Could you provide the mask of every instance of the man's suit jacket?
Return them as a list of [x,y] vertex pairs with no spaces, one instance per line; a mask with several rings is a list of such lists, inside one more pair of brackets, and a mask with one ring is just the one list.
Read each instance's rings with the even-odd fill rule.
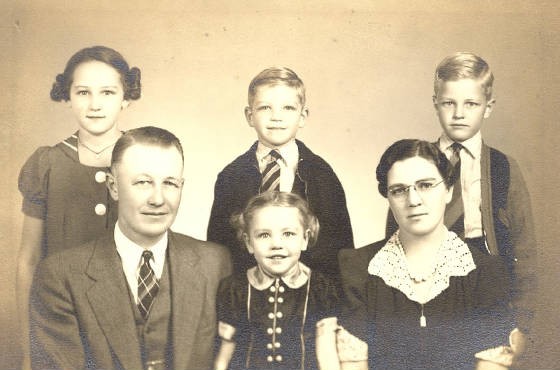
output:
[[[112,234],[111,232],[94,241],[50,256],[41,262],[35,276],[30,300],[31,347],[33,369],[125,369],[138,370],[143,368],[140,351],[140,347],[129,290]],[[176,369],[206,369],[212,366],[212,354],[217,325],[215,302],[218,284],[221,279],[231,273],[231,263],[229,254],[225,248],[213,243],[200,241],[169,231],[168,260],[170,277],[171,305],[170,339],[171,343],[171,368]]]

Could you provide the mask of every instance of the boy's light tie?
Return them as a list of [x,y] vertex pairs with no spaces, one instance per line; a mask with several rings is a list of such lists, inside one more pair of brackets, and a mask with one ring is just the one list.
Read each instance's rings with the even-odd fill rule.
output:
[[142,253],[141,264],[138,276],[138,307],[145,320],[147,318],[155,297],[159,289],[159,284],[152,268],[148,262],[153,258],[153,252],[146,250]]
[[272,191],[280,191],[280,167],[278,162],[282,157],[280,153],[276,150],[271,150],[269,154],[270,161],[262,172],[261,192]]

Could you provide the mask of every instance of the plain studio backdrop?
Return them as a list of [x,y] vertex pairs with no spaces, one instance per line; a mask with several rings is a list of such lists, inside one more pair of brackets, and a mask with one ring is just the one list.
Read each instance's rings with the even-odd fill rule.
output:
[[142,72],[142,99],[133,102],[121,117],[120,128],[125,129],[151,124],[171,130],[183,141],[186,158],[185,183],[182,204],[173,229],[204,239],[213,195],[213,186],[218,172],[253,143],[256,136],[243,117],[248,85],[253,76],[266,67],[280,64],[294,69],[305,82],[310,115],[305,126],[297,136],[333,166],[345,189],[357,247],[383,238],[387,202],[377,193],[374,170],[382,151],[400,137],[434,140],[441,132],[431,101],[434,69],[439,60],[456,51],[473,51],[488,61],[495,75],[496,108],[483,127],[484,141],[517,158],[530,190],[539,244],[533,250],[538,254],[540,281],[536,334],[530,369],[559,367],[560,296],[558,292],[560,251],[557,247],[559,185],[556,145],[560,137],[557,112],[560,84],[555,62],[560,59],[559,15],[556,1],[388,1],[270,1],[265,4],[259,1],[83,1],[17,1],[2,1],[0,77],[2,83],[0,152],[3,174],[0,179],[2,209],[0,216],[0,250],[3,262],[0,274],[0,357],[0,368],[16,368],[19,360],[15,297],[15,275],[22,220],[21,196],[17,189],[17,177],[22,164],[38,146],[56,144],[78,129],[69,107],[51,101],[48,94],[57,73],[61,73],[69,57],[83,47],[102,44],[114,48]]

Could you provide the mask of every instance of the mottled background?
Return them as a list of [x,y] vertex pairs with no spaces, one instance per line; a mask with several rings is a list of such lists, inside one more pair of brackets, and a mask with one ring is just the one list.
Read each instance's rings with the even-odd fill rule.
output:
[[434,139],[441,133],[431,102],[433,70],[441,59],[454,51],[472,51],[484,57],[494,70],[497,103],[491,117],[484,123],[483,134],[486,142],[517,158],[531,193],[539,243],[534,249],[539,258],[540,283],[537,328],[529,369],[558,369],[560,314],[559,275],[560,250],[557,246],[560,198],[556,189],[559,182],[556,145],[560,137],[557,111],[560,76],[555,68],[560,58],[560,11],[555,1],[380,1],[211,1],[83,0],[76,2],[57,0],[1,1],[0,32],[1,131],[0,138],[1,188],[0,251],[3,260],[0,275],[0,368],[17,368],[19,360],[15,299],[15,271],[22,219],[16,176],[27,157],[40,145],[53,145],[75,131],[77,126],[67,105],[49,100],[50,86],[71,55],[82,47],[103,44],[119,50],[131,64],[142,69],[143,97],[122,114],[121,129],[151,124],[176,132],[186,148],[186,182],[182,205],[174,229],[204,239],[215,179],[220,169],[248,148],[256,136],[243,117],[248,82],[260,70],[275,64],[292,67],[306,83],[311,116],[298,136],[333,166],[345,189],[357,246],[382,238],[387,202],[377,194],[374,169],[381,152],[396,139],[407,137]]

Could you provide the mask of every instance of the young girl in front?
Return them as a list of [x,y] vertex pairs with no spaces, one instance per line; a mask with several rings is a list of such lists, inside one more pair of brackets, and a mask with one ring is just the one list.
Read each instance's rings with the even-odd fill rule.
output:
[[336,322],[336,311],[338,300],[335,285],[320,273],[311,270],[299,260],[301,251],[312,246],[317,237],[319,226],[317,219],[310,211],[306,202],[296,194],[284,192],[265,192],[252,198],[242,212],[232,217],[232,222],[239,237],[256,260],[256,264],[244,273],[233,275],[223,280],[219,289],[217,301],[221,347],[215,362],[215,370],[234,369],[317,369],[317,353],[332,353],[337,364],[336,349],[321,348],[320,329],[326,323]]
[[58,74],[50,92],[51,99],[58,102],[64,101],[70,108],[78,124],[78,130],[68,138],[52,147],[45,146],[37,149],[26,162],[21,170],[19,178],[19,188],[23,196],[22,210],[24,214],[22,238],[18,259],[17,286],[19,312],[23,313],[22,320],[24,351],[27,355],[27,312],[29,289],[35,268],[40,259],[56,251],[79,245],[96,237],[113,226],[116,219],[116,206],[112,201],[105,184],[106,171],[110,163],[113,146],[122,133],[118,127],[118,118],[122,110],[126,108],[131,100],[138,100],[141,94],[140,71],[137,67],[130,68],[123,56],[115,50],[102,46],[95,46],[80,50],[70,58],[62,74]]

